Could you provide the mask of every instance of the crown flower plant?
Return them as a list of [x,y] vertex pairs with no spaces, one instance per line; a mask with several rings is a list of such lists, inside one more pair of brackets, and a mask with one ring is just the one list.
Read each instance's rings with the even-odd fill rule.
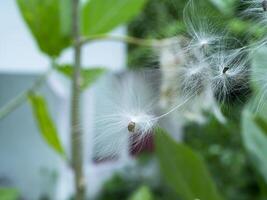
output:
[[[0,109],[1,120],[25,102],[29,101],[36,124],[45,143],[56,152],[73,175],[73,183],[70,183],[71,195],[68,199],[81,200],[93,199],[100,200],[113,199],[113,193],[116,200],[134,199],[187,200],[261,200],[266,198],[267,170],[267,116],[267,0],[77,0],[16,0],[20,12],[41,53],[45,54],[50,61],[50,68],[35,80],[32,85]],[[69,81],[69,115],[69,144],[61,144],[61,138],[58,129],[59,125],[54,123],[42,87],[52,75],[60,81]],[[117,70],[102,65],[86,66],[84,57],[91,58],[90,51],[84,52],[84,48],[100,41],[104,41],[108,45],[115,43],[122,43],[130,46],[120,46],[127,59],[127,67]],[[96,173],[90,181],[91,171],[109,173],[127,165],[138,166],[132,178],[130,169],[126,168],[127,175],[121,179],[116,176],[114,183],[109,182],[101,188],[99,196],[91,197],[101,181]],[[71,63],[61,63],[68,48],[73,52]],[[139,169],[147,160],[154,167],[146,169],[146,175]],[[84,125],[83,112],[90,114],[87,131]],[[91,103],[87,103],[87,94],[92,96],[94,107],[90,110]],[[108,54],[109,58],[121,59],[115,51]],[[101,61],[105,59],[104,51],[97,49]],[[153,174],[153,184],[145,179],[147,174]],[[117,35],[115,29],[120,27],[125,30],[122,35]],[[90,148],[84,148],[88,141]],[[21,199],[27,199],[22,194]],[[85,149],[92,151],[88,153]]]

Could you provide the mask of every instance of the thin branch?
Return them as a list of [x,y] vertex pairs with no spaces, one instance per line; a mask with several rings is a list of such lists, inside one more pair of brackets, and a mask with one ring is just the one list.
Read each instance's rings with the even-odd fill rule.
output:
[[4,119],[6,116],[12,112],[21,105],[27,100],[28,92],[30,91],[27,91],[29,90],[25,91],[20,94],[10,101],[3,107],[0,110],[0,120]]
[[99,34],[101,35],[96,35],[88,36],[81,38],[80,43],[81,45],[98,40],[103,40],[110,41],[121,42],[135,45],[149,47],[161,47],[163,43],[161,43],[165,40],[149,39],[144,39],[128,36],[115,35],[103,34]]
[[14,98],[10,101],[4,106],[0,109],[0,120],[1,120],[20,106],[26,101],[29,94],[30,93],[35,91],[39,89],[43,84],[46,80],[48,76],[51,72],[51,69],[46,72],[46,73],[42,75],[38,78],[36,80],[31,87]]
[[71,160],[74,173],[75,181],[75,200],[85,200],[86,198],[85,177],[83,167],[83,143],[81,127],[80,112],[80,88],[81,78],[80,74],[81,68],[81,46],[79,42],[80,40],[80,27],[79,20],[80,16],[79,12],[80,0],[72,0],[72,27],[74,43],[74,60],[72,81],[71,96]]

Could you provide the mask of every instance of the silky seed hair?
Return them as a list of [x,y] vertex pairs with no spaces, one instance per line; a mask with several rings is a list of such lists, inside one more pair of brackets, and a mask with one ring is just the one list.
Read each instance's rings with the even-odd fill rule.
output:
[[238,96],[242,92],[249,88],[249,76],[248,59],[242,50],[236,50],[232,51],[225,52],[225,51],[220,52],[212,58],[211,62],[212,76],[211,85],[212,83],[212,89],[215,95],[219,102],[229,102],[233,96]]
[[145,75],[141,72],[125,72],[119,75],[115,75],[111,74],[107,79],[106,86],[106,97],[101,101],[105,101],[102,104],[103,108],[101,114],[99,111],[95,124],[95,131],[97,134],[94,139],[94,141],[96,148],[95,152],[98,157],[101,158],[109,156],[115,156],[120,154],[124,146],[130,142],[129,138],[135,135],[133,143],[140,141],[148,134],[150,134],[157,121],[154,114],[153,115],[156,98],[152,92],[153,90],[147,83]]
[[256,20],[258,26],[266,26],[267,24],[267,1],[265,0],[244,0],[242,1],[246,6],[247,4],[248,8],[242,12],[242,14],[244,18],[251,17],[254,21]]
[[191,0],[189,0],[187,4],[184,9],[183,15],[183,19],[188,33],[190,42],[189,43],[186,48],[187,49],[189,53],[191,53],[195,51],[197,52],[201,52],[207,54],[205,55],[210,54],[217,50],[218,48],[222,48],[223,43],[221,42],[226,38],[227,34],[226,31],[218,29],[216,25],[212,22],[209,19],[205,14],[207,12],[203,6],[201,5],[199,1]]
[[[160,104],[170,115],[170,111],[175,112],[187,119],[191,120],[195,120],[196,122],[203,123],[206,121],[203,111],[209,111],[213,113],[220,122],[225,123],[226,120],[220,111],[220,109],[217,104],[211,89],[210,81],[211,79],[211,70],[207,58],[200,53],[194,54],[196,51],[189,55],[181,48],[185,42],[177,43],[176,39],[173,45],[179,45],[179,48],[174,49],[179,51],[173,51],[172,52],[173,48],[167,49],[165,48],[172,47],[172,45],[162,48],[163,53],[159,54],[164,56],[164,59],[160,59],[160,68],[162,72],[163,76],[161,87],[161,95]],[[180,53],[182,60],[175,59]],[[177,107],[169,105],[178,105]],[[165,58],[171,58],[169,60]],[[176,107],[176,110],[172,109]]]
[[267,91],[267,71],[266,64],[267,60],[266,57],[266,53],[267,47],[265,46],[264,46],[256,50],[255,53],[251,55],[251,60],[252,65],[251,74],[251,86],[253,89],[253,98],[251,101],[251,107],[254,112],[258,112],[266,105]]

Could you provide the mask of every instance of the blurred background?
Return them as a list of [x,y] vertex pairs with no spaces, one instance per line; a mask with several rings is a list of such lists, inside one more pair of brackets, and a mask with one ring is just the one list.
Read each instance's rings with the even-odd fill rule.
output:
[[[94,127],[94,121],[97,114],[102,112],[101,104],[105,102],[104,90],[113,90],[108,86],[109,76],[104,76],[91,87],[82,93],[82,115],[84,151],[85,174],[87,181],[88,199],[105,200],[120,200],[131,199],[150,200],[155,199],[162,200],[183,199],[187,200],[191,197],[184,198],[179,191],[186,185],[193,188],[199,180],[181,180],[177,178],[171,179],[169,174],[166,179],[166,170],[173,174],[185,173],[198,173],[198,169],[180,169],[179,163],[175,163],[174,155],[169,155],[172,164],[171,168],[160,167],[163,161],[155,149],[154,136],[146,137],[144,144],[130,148],[126,140],[119,154],[114,158],[108,157],[99,161],[97,153],[97,148],[94,144],[94,137],[98,134]],[[262,200],[267,199],[266,176],[263,175],[267,161],[262,154],[267,151],[266,126],[260,144],[256,142],[248,146],[256,144],[256,148],[261,155],[251,155],[244,141],[242,130],[242,112],[250,96],[251,89],[247,88],[245,94],[237,99],[233,98],[229,104],[222,106],[223,113],[227,118],[227,124],[220,123],[211,113],[205,112],[205,123],[191,120],[168,119],[160,124],[172,135],[176,135],[173,141],[183,141],[185,145],[201,157],[206,166],[212,180],[222,199],[233,200]],[[12,112],[0,120],[0,200],[26,199],[25,200],[50,199],[61,200],[74,199],[73,173],[64,160],[45,142],[36,122],[30,103],[23,103]],[[26,25],[16,0],[1,0],[0,5],[0,108],[4,106],[16,96],[31,87],[37,79],[50,69],[51,59],[39,47],[30,28]],[[109,34],[149,39],[163,39],[187,34],[183,20],[183,11],[187,0],[148,0],[136,15],[127,23],[121,24],[113,30]],[[83,46],[82,57],[82,67],[103,66],[114,73],[121,75],[125,70],[152,69],[159,69],[159,62],[156,53],[152,48],[117,42],[100,40]],[[53,71],[39,91],[46,99],[48,109],[55,124],[62,145],[68,153],[70,149],[70,83],[66,77],[57,71]],[[227,27],[231,36],[238,38],[245,45],[258,38],[264,31],[262,27],[258,27],[247,18],[241,18],[241,13],[247,7],[238,0],[203,0],[207,13],[211,21],[216,20],[217,27]],[[73,49],[67,46],[56,59],[59,64],[72,62]],[[207,199],[214,200],[211,196],[207,193]],[[202,182],[205,188],[205,177]],[[37,24],[41,27],[46,24]],[[38,13],[38,9],[32,9]]]

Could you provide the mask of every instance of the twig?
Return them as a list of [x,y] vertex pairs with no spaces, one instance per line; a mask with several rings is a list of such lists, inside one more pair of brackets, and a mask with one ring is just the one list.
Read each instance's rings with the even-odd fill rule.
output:
[[42,75],[38,78],[36,80],[31,87],[27,90],[23,92],[14,98],[10,101],[4,106],[0,109],[0,120],[1,120],[20,106],[27,100],[28,94],[35,91],[40,88],[45,81],[46,81],[47,77],[51,72],[51,70],[49,70],[44,74]]
[[162,41],[164,40],[150,39],[144,39],[128,36],[115,35],[103,34],[99,34],[101,35],[97,35],[87,36],[80,39],[80,44],[83,45],[87,43],[92,42],[98,40],[103,40],[119,42],[127,43],[140,46],[151,47],[158,47],[162,45]]
[[74,173],[75,181],[75,200],[85,200],[86,198],[85,180],[83,168],[83,147],[82,132],[80,126],[81,122],[80,117],[80,83],[81,79],[80,75],[81,67],[81,50],[80,37],[79,10],[80,12],[79,5],[79,0],[72,0],[72,27],[74,43],[74,60],[72,82],[71,95],[72,93],[71,100],[71,157],[71,161]]

